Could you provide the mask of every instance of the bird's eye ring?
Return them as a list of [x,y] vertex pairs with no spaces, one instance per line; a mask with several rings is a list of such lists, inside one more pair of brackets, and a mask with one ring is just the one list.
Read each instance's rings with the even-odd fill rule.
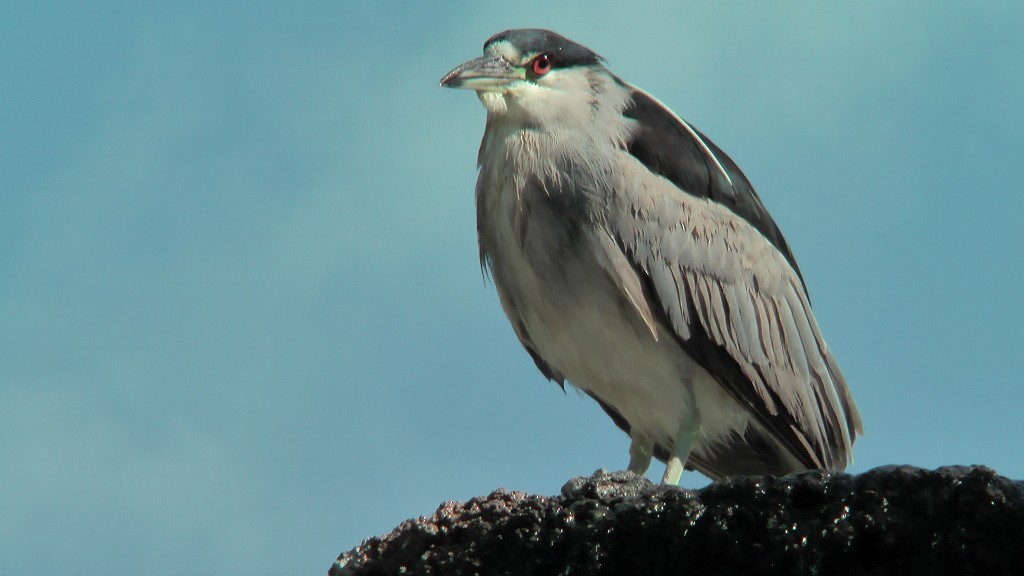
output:
[[543,76],[551,70],[552,66],[551,60],[549,55],[545,53],[546,54],[541,54],[534,58],[531,65],[532,71],[536,76]]

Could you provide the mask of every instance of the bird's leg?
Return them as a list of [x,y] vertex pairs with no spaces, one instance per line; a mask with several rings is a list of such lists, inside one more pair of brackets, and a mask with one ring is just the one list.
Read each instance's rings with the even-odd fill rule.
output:
[[698,416],[689,418],[683,418],[677,431],[670,456],[666,463],[666,468],[662,480],[662,484],[677,485],[681,476],[685,465],[700,433],[700,422]]
[[629,450],[630,456],[629,464],[627,469],[632,472],[641,475],[645,474],[651,462],[653,450],[653,441],[642,437],[638,436],[631,438],[631,442]]

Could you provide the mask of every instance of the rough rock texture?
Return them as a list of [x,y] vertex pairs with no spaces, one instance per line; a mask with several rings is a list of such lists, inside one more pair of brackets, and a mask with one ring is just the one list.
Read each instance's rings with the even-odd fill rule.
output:
[[605,473],[570,480],[562,489],[562,496],[548,497],[501,490],[465,503],[443,503],[432,517],[406,521],[385,537],[371,538],[340,557],[328,573],[332,576],[395,574],[547,574],[558,575],[689,574],[695,575],[776,574],[878,575],[883,574],[1024,574],[1024,483],[1009,480],[984,467],[947,467],[932,471],[902,465],[875,469],[856,476],[813,472],[785,478],[743,477],[717,483],[696,491],[654,486],[644,478],[627,472]]

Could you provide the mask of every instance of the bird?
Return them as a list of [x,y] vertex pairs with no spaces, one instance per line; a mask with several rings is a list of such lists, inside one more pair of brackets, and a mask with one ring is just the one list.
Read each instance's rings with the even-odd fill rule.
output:
[[544,376],[565,388],[566,383],[594,399],[630,439],[628,470],[645,475],[654,457],[666,463],[662,483],[676,486],[684,470],[697,470],[713,480],[742,475],[782,476],[808,470],[842,471],[852,460],[852,446],[864,426],[846,380],[815,319],[803,275],[787,242],[747,177],[732,159],[701,132],[648,93],[617,77],[596,52],[551,30],[511,28],[486,40],[482,56],[455,67],[440,80],[440,87],[473,89],[488,112],[477,159],[478,173],[475,196],[480,265],[495,286],[500,304],[521,344]]

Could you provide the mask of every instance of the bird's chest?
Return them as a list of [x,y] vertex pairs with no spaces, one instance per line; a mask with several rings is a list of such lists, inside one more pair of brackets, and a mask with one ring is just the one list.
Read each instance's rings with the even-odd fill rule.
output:
[[513,193],[511,188],[495,187],[480,214],[479,229],[481,247],[486,256],[490,272],[506,315],[519,334],[556,373],[567,378],[571,384],[585,390],[601,389],[604,381],[617,379],[611,374],[619,368],[609,363],[624,329],[632,332],[633,328],[624,316],[623,301],[596,259],[593,227],[579,222],[572,222],[538,190],[530,188]]
[[592,229],[596,199],[581,190],[580,182],[590,179],[574,172],[572,165],[551,150],[561,148],[549,140],[520,131],[497,135],[485,141],[481,153],[481,168],[476,192],[478,229],[481,252],[487,256],[496,280],[501,285],[515,284],[513,277],[540,275],[546,284],[561,285],[570,280],[563,272],[567,264],[587,257],[587,233]]
[[544,150],[553,147],[521,133],[515,133],[484,144],[480,173],[476,191],[478,230],[481,253],[485,258],[500,293],[520,308],[573,308],[589,282],[593,283],[593,248],[591,240],[595,227],[593,217],[595,200],[579,191],[579,175],[571,174],[569,166]]
[[668,338],[657,342],[602,264],[603,252],[597,235],[604,233],[584,199],[581,207],[556,196],[563,191],[548,184],[537,174],[530,175],[513,163],[498,163],[482,168],[477,192],[479,240],[504,309],[520,337],[557,373],[566,377],[573,386],[590,392],[656,438],[673,432],[684,409],[685,396],[678,390],[688,368],[677,352],[667,347]]

